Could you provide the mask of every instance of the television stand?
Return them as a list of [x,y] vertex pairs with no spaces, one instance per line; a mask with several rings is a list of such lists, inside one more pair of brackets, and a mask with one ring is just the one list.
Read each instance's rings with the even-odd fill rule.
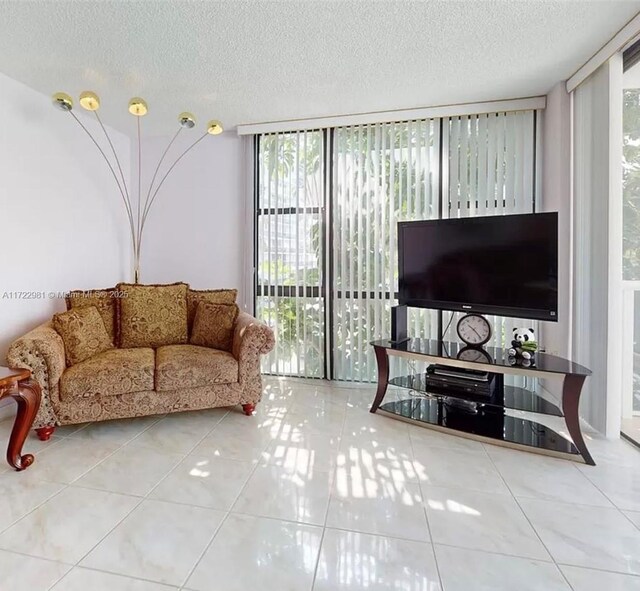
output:
[[[475,360],[469,360],[468,349],[459,343],[413,338],[401,343],[386,340],[372,341],[378,368],[378,387],[370,412],[377,412],[418,425],[490,443],[571,459],[581,458],[587,465],[595,465],[582,436],[578,415],[580,395],[584,381],[592,372],[588,369],[563,358],[537,352],[533,364],[527,366],[509,357],[506,349],[485,347]],[[456,388],[450,384],[436,385],[424,373],[389,378],[389,355],[433,363],[441,367],[459,368],[495,374],[495,386],[490,394],[474,392],[471,388]],[[533,391],[503,384],[503,375],[514,375],[538,378],[563,378],[561,408]],[[552,429],[533,420],[507,414],[508,409],[559,417],[563,416],[571,441]],[[420,395],[382,404],[389,384],[416,392]]]

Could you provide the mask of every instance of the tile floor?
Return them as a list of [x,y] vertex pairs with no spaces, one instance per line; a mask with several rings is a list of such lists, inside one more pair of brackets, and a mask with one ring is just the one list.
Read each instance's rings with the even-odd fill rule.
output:
[[[0,464],[0,591],[273,591],[395,590],[400,591],[640,591],[640,451],[624,442],[588,437],[598,466],[591,467],[460,439],[368,413],[373,388],[267,378],[264,398],[255,417],[246,417],[235,408],[60,428],[49,443],[30,438],[26,450],[36,453],[36,463],[22,474]],[[0,423],[0,445],[6,445],[11,422]]]

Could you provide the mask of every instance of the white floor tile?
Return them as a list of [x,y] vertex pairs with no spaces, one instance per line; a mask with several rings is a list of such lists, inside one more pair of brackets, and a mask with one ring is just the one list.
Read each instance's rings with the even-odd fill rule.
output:
[[8,591],[48,591],[54,583],[64,576],[71,566],[64,564],[0,550],[0,589]]
[[232,509],[235,512],[300,522],[315,525],[323,525],[329,498],[331,479],[330,473],[322,472],[311,472],[303,474],[276,466],[258,466],[240,494]]
[[556,565],[552,563],[523,558],[439,545],[434,545],[440,575],[445,591],[528,591],[571,591]]
[[141,496],[145,496],[183,459],[182,455],[173,454],[138,444],[134,441],[122,447],[75,482],[76,485],[119,493]]
[[225,459],[211,454],[207,455],[194,452],[186,457],[152,492],[150,496],[162,500],[222,510],[229,510],[237,498],[239,494],[255,467],[254,463]]
[[[608,439],[598,435],[593,436],[586,436],[585,439],[587,446],[595,460],[597,466],[605,464],[633,467],[640,470],[640,449],[622,439]],[[581,465],[581,469],[588,471],[592,466]]]
[[72,486],[65,489],[16,523],[0,535],[0,548],[67,563],[74,564],[88,552],[140,502],[138,498],[100,491],[78,488]]
[[322,536],[322,528],[270,519],[241,515],[230,514],[217,533],[211,545],[187,582],[185,586],[196,591],[210,591],[214,580],[216,591],[244,591],[254,589],[265,591],[310,591],[312,584]]
[[92,423],[81,423],[77,424],[73,424],[60,426],[55,427],[54,437],[68,437],[89,426]]
[[289,469],[304,473],[318,471],[329,472],[335,469],[338,461],[340,440],[339,436],[321,433],[301,433],[297,432],[288,437],[283,437],[274,441],[267,446],[262,455],[262,463],[285,467]]
[[463,489],[443,488],[423,486],[422,490],[433,542],[441,544],[548,561],[550,557],[531,526],[513,498],[509,495],[487,494]]
[[98,571],[88,569],[80,567],[75,567],[58,583],[53,587],[52,591],[168,591],[177,590],[179,587],[169,586],[165,585]]
[[381,482],[373,479],[369,479],[354,471],[347,475],[337,470],[327,518],[327,527],[346,529],[367,533],[391,536],[420,541],[430,541],[429,533],[419,485],[410,483]]
[[82,566],[162,583],[179,586],[183,583],[212,538],[223,518],[225,513],[212,510],[152,500],[146,500],[121,523],[81,562]]
[[629,519],[640,529],[640,512],[628,511],[623,511],[623,512],[627,517]]
[[[47,444],[30,435],[27,450],[36,452],[36,464],[19,474],[0,464],[0,589],[4,591],[4,574],[14,572],[10,563],[19,552],[77,566],[63,577],[55,562],[34,561],[24,582],[15,583],[10,591],[45,590],[64,591],[156,591],[169,590],[216,591],[252,589],[309,590],[319,555],[315,590],[435,591],[441,589],[430,539],[435,545],[445,591],[486,591],[521,590],[569,591],[550,555],[561,564],[575,591],[637,591],[640,567],[640,452],[627,444],[588,434],[588,444],[599,466],[593,467],[479,443],[367,412],[374,394],[371,386],[265,377],[265,393],[255,416],[247,417],[237,407],[59,428]],[[0,436],[9,434],[10,422],[0,423]],[[325,519],[324,545],[318,548]]]
[[326,528],[321,550],[315,583],[313,591],[347,591],[364,590],[387,591],[440,591],[441,587],[431,544]]
[[194,448],[192,453],[209,456],[214,456],[226,459],[247,462],[257,462],[261,459],[263,451],[273,439],[262,436],[257,436],[253,433],[248,433],[240,429],[230,432],[213,429],[215,430],[206,437]]
[[0,475],[0,532],[61,490],[65,485],[42,481],[31,476],[29,470],[21,472],[9,471]]
[[583,475],[608,497],[613,504],[622,510],[640,511],[640,465],[636,467],[615,465],[606,463],[594,466],[584,466],[580,471]]
[[561,569],[574,590],[575,591],[640,591],[640,577],[576,567],[566,566],[560,566]]
[[216,427],[210,436],[220,438],[224,438],[228,437],[233,438],[241,435],[248,446],[264,448],[273,441],[282,437],[286,437],[291,433],[293,426],[284,424],[284,418],[276,418],[268,416],[255,415],[248,417],[241,413],[230,413]]
[[495,446],[487,446],[488,453],[513,494],[517,497],[528,497],[598,506],[611,507],[610,501],[585,476],[574,463],[567,460],[558,459]]
[[316,433],[337,436],[341,434],[346,414],[346,407],[330,406],[324,408],[304,407],[298,405],[291,408],[282,419],[283,423],[290,426],[292,430],[302,433]]
[[414,459],[414,466],[420,482],[433,486],[456,487],[490,493],[509,493],[508,489],[493,463],[483,449],[472,450],[437,448],[417,443],[413,445]]
[[170,414],[147,429],[136,438],[136,443],[174,454],[185,454],[191,451],[201,439],[214,429],[227,412],[227,409],[209,409],[211,410],[193,411]]
[[263,415],[258,412],[252,416],[248,416],[238,410],[233,409],[229,411],[215,427],[216,431],[232,434],[240,432],[244,434],[248,434],[252,441],[269,441],[275,438],[280,429],[281,419],[267,415]]
[[419,478],[413,459],[413,453],[412,448],[407,439],[403,438],[398,443],[384,439],[369,438],[360,436],[343,436],[339,448],[340,452],[337,463],[340,470],[349,474],[354,470],[370,478],[396,482],[418,482]]
[[556,562],[568,565],[588,567],[640,575],[640,531],[623,515],[616,509],[584,506],[529,499],[521,499],[519,503]]
[[162,419],[164,415],[159,416],[139,417],[136,418],[96,422],[89,425],[84,428],[70,432],[66,436],[92,441],[105,441],[122,445],[130,441],[139,435],[148,428]]
[[409,435],[407,423],[390,417],[379,414],[374,414],[367,412],[362,409],[354,409],[348,411],[344,422],[343,435],[347,437],[358,437],[368,440],[391,443],[399,446],[403,449],[407,448],[409,444]]
[[28,469],[31,474],[43,480],[68,484],[74,481],[116,451],[121,446],[115,443],[100,441],[89,444],[81,439],[68,437],[63,439],[59,443],[44,450],[37,455],[34,464]]

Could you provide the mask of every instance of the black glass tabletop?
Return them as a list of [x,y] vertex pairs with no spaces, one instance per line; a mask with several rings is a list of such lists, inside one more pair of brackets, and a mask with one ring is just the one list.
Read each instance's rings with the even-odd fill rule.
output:
[[533,360],[529,362],[508,356],[508,349],[493,347],[471,347],[459,342],[414,338],[401,342],[394,342],[387,339],[372,341],[371,345],[402,353],[413,353],[437,359],[462,361],[484,367],[490,371],[489,365],[494,365],[504,367],[515,367],[549,373],[565,375],[569,374],[586,376],[591,375],[591,371],[587,368],[564,358],[540,352],[535,353]]

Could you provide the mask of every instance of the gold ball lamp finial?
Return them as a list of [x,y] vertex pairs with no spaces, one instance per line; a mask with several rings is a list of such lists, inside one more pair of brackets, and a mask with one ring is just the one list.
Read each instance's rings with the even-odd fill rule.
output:
[[212,120],[208,122],[207,127],[207,133],[211,135],[217,135],[222,133],[223,131],[223,127],[221,122],[217,120]]
[[139,97],[133,97],[129,102],[128,110],[132,115],[140,117],[146,115],[148,111],[148,107],[146,101]]
[[100,107],[100,100],[97,94],[91,91],[85,91],[80,94],[79,100],[80,104],[85,110],[92,111],[97,111]]
[[185,128],[190,129],[195,126],[196,122],[194,115],[188,112],[184,112],[179,115],[178,120],[181,126]]
[[52,97],[52,102],[55,107],[60,110],[68,112],[72,110],[73,106],[73,101],[71,97],[67,94],[62,92],[57,92]]

